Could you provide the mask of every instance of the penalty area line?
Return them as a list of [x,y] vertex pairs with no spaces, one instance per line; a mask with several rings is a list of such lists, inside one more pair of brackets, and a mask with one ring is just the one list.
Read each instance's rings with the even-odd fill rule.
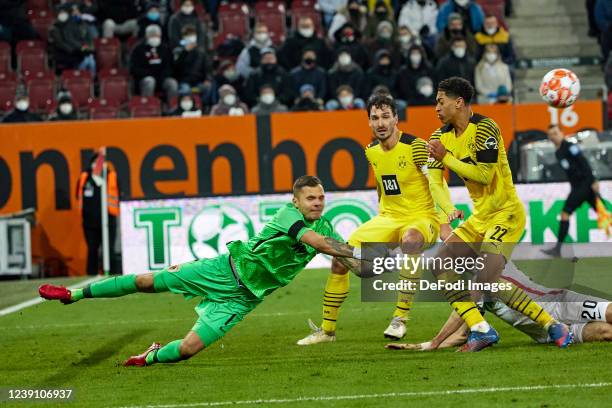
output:
[[554,389],[589,388],[599,388],[612,386],[612,383],[606,382],[601,383],[579,384],[560,384],[525,386],[478,388],[454,390],[424,391],[420,392],[398,392],[371,394],[343,395],[335,396],[318,396],[278,399],[239,400],[231,401],[202,402],[179,404],[157,405],[125,406],[119,408],[175,408],[208,407],[230,405],[280,404],[288,404],[302,402],[312,402],[329,401],[354,400],[380,398],[417,397],[443,396],[450,395],[473,394],[479,394],[518,391],[534,391]]
[[[40,297],[37,297],[3,309],[0,309],[0,316],[4,316],[43,302],[46,300]],[[98,280],[101,277],[96,276],[83,281],[77,284],[70,287],[69,289],[78,289],[83,287]]]

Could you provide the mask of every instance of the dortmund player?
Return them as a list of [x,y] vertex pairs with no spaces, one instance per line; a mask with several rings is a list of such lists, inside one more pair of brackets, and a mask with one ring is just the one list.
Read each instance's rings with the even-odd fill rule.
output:
[[[38,290],[44,299],[56,299],[66,304],[86,298],[102,298],[123,296],[137,292],[157,293],[169,291],[183,295],[187,298],[199,296],[204,299],[195,307],[199,317],[194,326],[182,340],[175,340],[162,347],[159,343],[154,343],[142,354],[131,357],[125,362],[126,366],[143,366],[158,363],[171,363],[190,358],[219,339],[258,305],[264,298],[275,290],[288,284],[319,251],[340,259],[344,257],[361,258],[361,250],[345,244],[327,219],[321,217],[324,207],[324,191],[319,179],[313,176],[302,176],[296,180],[293,189],[293,200],[277,212],[272,220],[265,225],[261,232],[247,242],[235,241],[226,244],[230,253],[210,259],[203,259],[170,267],[162,271],[140,275],[127,275],[115,277],[91,284],[83,289],[69,290],[61,286],[43,285]],[[346,262],[353,270],[359,270],[360,262],[352,258]]]
[[[442,172],[446,166],[463,179],[474,204],[474,214],[456,229],[441,247],[437,255],[443,259],[482,256],[485,267],[477,274],[480,282],[498,282],[505,264],[510,258],[514,245],[518,243],[524,231],[526,217],[524,208],[516,193],[499,128],[492,119],[472,112],[470,103],[475,91],[467,80],[455,77],[441,81],[438,88],[436,111],[438,117],[444,125],[432,134],[428,148],[432,158],[428,166],[432,193],[443,210],[448,213],[453,208],[448,196],[442,193]],[[508,281],[504,281],[503,287],[511,289],[498,291],[492,294],[512,309],[530,318],[544,328],[559,347],[567,347],[572,339],[567,326],[556,321],[520,288]],[[483,318],[467,289],[445,291],[445,297],[471,330],[464,351],[478,351],[499,341],[498,334]],[[438,267],[432,271],[437,278],[449,281],[458,280],[458,275],[453,271]]]
[[[367,105],[369,124],[375,140],[366,148],[365,153],[376,177],[377,192],[379,197],[379,214],[355,230],[349,239],[349,245],[358,246],[366,242],[401,243],[401,251],[406,254],[420,254],[422,250],[436,242],[439,232],[439,223],[426,174],[428,157],[427,146],[423,140],[401,132],[397,126],[398,118],[393,98],[387,94],[376,93],[370,98]],[[323,307],[323,320],[320,328],[310,322],[313,333],[298,341],[297,345],[309,345],[326,342],[335,341],[336,322],[340,306],[348,296],[349,286],[348,269],[343,258],[334,258],[324,292]],[[390,324],[384,333],[385,337],[395,339],[402,338],[406,332],[405,323],[409,314],[415,292],[406,290],[398,292],[398,301]],[[418,283],[420,272],[404,270],[400,272],[400,279]]]

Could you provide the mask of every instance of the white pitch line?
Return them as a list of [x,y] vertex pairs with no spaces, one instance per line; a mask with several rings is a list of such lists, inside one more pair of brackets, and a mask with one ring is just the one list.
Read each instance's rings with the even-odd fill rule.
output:
[[281,399],[268,399],[248,400],[205,402],[181,404],[161,405],[131,406],[125,406],[119,408],[176,408],[205,407],[229,405],[281,404],[286,404],[302,402],[336,401],[345,400],[354,400],[378,398],[409,397],[448,396],[449,395],[472,394],[517,391],[534,391],[550,389],[591,388],[598,388],[612,386],[612,383],[603,383],[580,384],[569,384],[526,386],[479,388],[456,390],[424,391],[422,392],[399,392],[375,394],[342,395],[338,396],[320,396],[304,397]]
[[[0,310],[0,316],[2,316],[10,314],[23,309],[43,302],[46,299],[40,298],[42,297],[38,297]],[[70,287],[70,289],[76,289],[81,288],[101,278],[97,276],[92,278],[91,278],[81,282],[75,285]]]

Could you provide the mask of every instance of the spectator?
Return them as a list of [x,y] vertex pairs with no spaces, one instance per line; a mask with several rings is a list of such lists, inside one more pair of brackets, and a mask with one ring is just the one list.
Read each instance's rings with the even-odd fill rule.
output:
[[348,0],[347,6],[336,13],[330,25],[328,32],[328,39],[333,42],[337,40],[337,31],[348,23],[350,23],[352,27],[360,32],[365,32],[367,25],[367,8],[363,2],[363,0]]
[[241,102],[234,89],[231,85],[227,85],[220,86],[219,91],[220,101],[212,107],[210,114],[212,116],[228,115],[231,116],[242,116],[249,113],[248,107],[245,103]]
[[317,3],[322,14],[323,20],[323,24],[326,29],[329,28],[334,16],[340,10],[346,7],[347,3],[347,0],[318,0]]
[[503,86],[506,94],[512,91],[512,82],[508,65],[503,62],[500,57],[499,49],[496,44],[489,44],[485,46],[485,51],[482,58],[475,68],[475,87],[479,103],[494,103],[498,102],[498,93]]
[[103,36],[110,39],[116,35],[127,35],[136,36],[138,33],[138,24],[137,20],[139,13],[138,0],[98,0],[99,12],[99,17],[102,22],[102,28]]
[[342,85],[337,88],[336,93],[336,99],[332,99],[327,102],[325,109],[329,111],[342,110],[365,109],[365,104],[363,100],[359,98],[355,98],[353,90],[350,86],[346,85]]
[[438,14],[438,8],[437,3],[433,0],[408,0],[401,9],[397,23],[400,26],[406,26],[415,36],[419,37],[433,47],[437,33],[436,22]]
[[0,41],[6,41],[15,44],[20,41],[25,40],[33,40],[39,37],[28,19],[25,10],[24,1],[8,0],[0,0]]
[[173,53],[174,69],[174,76],[178,82],[180,92],[194,92],[200,94],[203,100],[208,100],[212,91],[210,79],[208,76],[209,64],[208,59],[204,50],[198,47],[197,36],[197,31],[195,26],[187,25],[183,27],[182,38],[178,47],[174,49]]
[[165,33],[167,32],[166,27],[164,23],[161,18],[160,6],[158,1],[148,1],[145,6],[144,13],[139,17],[137,21],[139,29],[138,32],[138,38],[140,39],[144,38],[146,28],[150,25],[154,24],[159,25],[162,29],[162,33],[165,40],[166,38]]
[[479,51],[477,56],[480,58],[487,44],[496,44],[499,48],[502,59],[506,64],[512,65],[515,61],[515,53],[511,37],[507,30],[500,26],[496,16],[492,15],[488,15],[485,19],[483,29],[475,35],[475,39],[479,46]]
[[232,34],[228,34],[222,42],[215,48],[216,58],[221,59],[228,59],[236,60],[242,51],[245,45],[240,38]]
[[143,96],[153,96],[156,91],[163,90],[168,100],[173,98],[177,94],[178,84],[176,80],[171,77],[172,69],[172,55],[167,46],[162,43],[161,28],[156,25],[151,25],[146,28],[145,36],[145,40],[136,45],[132,52],[130,60],[130,72],[139,91],[139,94]]
[[435,73],[437,82],[450,77],[455,76],[461,77],[467,80],[472,84],[474,84],[474,79],[475,61],[471,56],[467,55],[467,45],[465,40],[461,38],[454,38],[451,47],[451,51],[445,56],[439,60],[436,66]]
[[[396,52],[394,45],[393,31],[393,27],[390,22],[386,21],[381,21],[378,27],[375,38],[369,42],[368,47],[368,55],[369,61],[375,62],[375,55],[381,50],[386,50],[391,54]],[[394,59],[393,63],[396,64],[396,60]]]
[[328,73],[327,87],[328,91],[328,98],[336,97],[334,92],[340,85],[350,85],[356,96],[360,97],[365,93],[364,86],[365,77],[362,69],[356,64],[352,60],[350,53],[345,49],[341,49],[338,55],[336,64],[332,67]]
[[600,42],[603,59],[607,58],[612,47],[612,1],[608,0],[597,0],[595,7],[595,18],[600,34]]
[[428,78],[433,81],[433,69],[427,57],[423,48],[413,43],[409,50],[409,60],[400,70],[398,77],[398,97],[408,102],[409,106],[418,96],[418,90],[416,85],[420,78]]
[[417,80],[416,85],[416,93],[411,99],[407,101],[409,106],[430,106],[436,104],[436,96],[434,93],[434,86],[432,78],[427,76],[423,76]]
[[78,120],[78,117],[74,107],[71,95],[69,92],[65,91],[66,92],[60,92],[57,96],[57,106],[55,112],[50,115],[48,119],[50,121],[67,121]]
[[281,47],[278,54],[279,62],[286,70],[290,70],[299,65],[301,61],[303,50],[307,48],[314,50],[317,56],[318,65],[327,70],[331,65],[333,58],[331,51],[323,39],[318,36],[315,30],[315,25],[311,17],[304,16],[299,18],[298,23],[297,30],[290,35]]
[[381,49],[375,54],[373,66],[367,71],[366,76],[367,87],[366,94],[367,95],[371,94],[377,85],[384,85],[389,91],[394,98],[397,98],[397,87],[398,73],[393,67],[391,57],[391,53],[385,49]]
[[317,56],[314,50],[309,49],[305,49],[303,53],[301,65],[293,69],[290,74],[290,75],[296,95],[303,84],[311,84],[315,90],[315,98],[322,99],[326,97],[327,88],[326,87],[326,72],[321,68],[317,66]]
[[265,85],[261,87],[259,95],[259,102],[252,108],[252,113],[258,115],[262,115],[281,112],[288,112],[287,106],[283,105],[276,99],[274,90],[273,86]]
[[78,5],[79,10],[81,15],[81,18],[87,25],[88,30],[92,38],[98,38],[100,35],[97,25],[98,22],[96,17],[99,13],[97,4],[92,0],[82,0]]
[[335,49],[337,53],[341,48],[348,50],[354,62],[358,64],[363,70],[367,69],[369,63],[367,50],[361,42],[361,33],[357,30],[349,23],[347,23],[336,32],[336,38]]
[[184,117],[202,117],[202,111],[197,105],[192,93],[188,92],[180,92],[179,97],[179,101],[177,107],[167,115],[169,116]]
[[435,55],[432,48],[425,42],[423,42],[419,36],[414,36],[408,28],[404,26],[400,26],[398,30],[398,36],[394,52],[394,61],[400,66],[408,64],[410,60],[410,51],[413,45],[418,46],[424,50],[426,59],[431,60],[435,58]]
[[[97,164],[98,152],[91,159],[88,166],[81,174],[77,184],[76,197],[81,214],[83,228],[87,246],[87,275],[97,275],[99,267],[99,250],[102,243],[102,220],[101,193],[102,179],[101,175],[94,174]],[[119,191],[117,175],[111,164],[107,162],[108,167],[107,174],[108,231],[109,233],[109,249],[111,260],[115,257],[114,251],[117,223],[117,217],[119,214]]]
[[481,7],[473,0],[449,0],[441,6],[437,18],[436,24],[438,32],[443,32],[449,22],[448,19],[452,13],[458,13],[462,19],[465,27],[472,33],[476,33],[482,29],[484,18],[484,13]]
[[322,101],[315,98],[315,91],[313,86],[309,84],[304,84],[300,89],[299,96],[294,105],[291,111],[295,112],[300,111],[318,111],[322,110]]
[[250,42],[241,52],[236,63],[236,67],[239,74],[244,78],[248,78],[254,70],[260,66],[261,60],[261,50],[272,47],[272,42],[269,35],[267,26],[262,23],[256,23],[253,36]]
[[209,48],[207,32],[207,29],[196,13],[193,0],[182,0],[181,5],[179,10],[171,16],[168,22],[168,36],[171,48],[178,46],[182,37],[182,29],[187,25],[191,25],[197,28],[196,29],[198,40],[198,46],[205,50]]
[[29,111],[29,99],[27,94],[22,93],[18,92],[16,96],[14,105],[14,109],[5,116],[2,121],[4,123],[16,123],[35,122],[39,122],[43,119],[37,114],[33,113]]
[[246,102],[251,106],[255,104],[259,89],[265,84],[273,86],[276,94],[281,103],[288,105],[293,101],[293,90],[290,78],[287,72],[277,64],[277,58],[273,48],[266,48],[261,51],[261,66],[254,71],[248,78],[245,92]]
[[95,77],[96,69],[96,63],[93,55],[94,51],[93,40],[85,22],[81,20],[79,8],[71,4],[68,3],[60,5],[56,21],[50,31],[49,36],[49,43],[51,47],[55,62],[56,70],[60,72],[65,69],[72,69],[89,70]]
[[236,91],[237,95],[243,100],[245,95],[244,80],[237,71],[234,63],[230,60],[223,60],[219,65],[213,78],[213,92],[209,100],[203,101],[208,107],[218,102],[219,96],[218,92],[221,86],[228,84],[232,86]]
[[394,37],[396,29],[396,24],[394,15],[392,11],[383,0],[376,0],[375,5],[373,11],[369,17],[365,32],[364,33],[367,38],[373,38],[379,35],[379,27],[381,22],[388,22],[391,26],[391,31],[390,36],[386,39],[390,40]]
[[475,58],[478,53],[478,45],[473,36],[465,27],[465,25],[459,14],[453,13],[448,18],[449,22],[448,26],[444,29],[437,42],[435,52],[436,58],[440,58],[447,54],[450,50],[451,44],[455,38],[460,38],[464,39],[467,45],[467,52],[471,57]]

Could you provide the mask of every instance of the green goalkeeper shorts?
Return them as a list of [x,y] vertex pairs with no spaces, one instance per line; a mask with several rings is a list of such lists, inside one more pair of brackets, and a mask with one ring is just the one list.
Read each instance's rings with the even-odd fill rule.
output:
[[207,347],[225,335],[232,327],[238,323],[262,301],[244,287],[239,285],[232,271],[228,254],[215,258],[203,259],[183,264],[172,266],[154,274],[154,285],[156,292],[170,291],[184,296],[189,299],[197,296],[204,298],[195,308],[199,317],[192,329],[201,339]]

